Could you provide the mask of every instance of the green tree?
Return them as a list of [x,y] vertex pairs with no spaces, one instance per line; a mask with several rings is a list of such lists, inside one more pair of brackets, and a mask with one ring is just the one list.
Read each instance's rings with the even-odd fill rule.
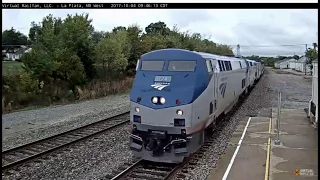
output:
[[88,76],[92,72],[93,66],[90,70],[91,41],[89,35],[93,29],[87,15],[77,15],[73,16],[69,15],[66,19],[62,20],[61,18],[54,18],[51,14],[42,19],[41,23],[37,25],[33,22],[30,32],[36,32],[28,34],[33,38],[34,46],[31,52],[23,55],[22,59],[26,71],[31,73],[35,79],[45,82],[45,88],[52,85],[51,80],[52,78],[54,82],[59,79],[68,83],[70,88],[74,91],[76,85],[83,84]]
[[128,59],[127,71],[128,75],[134,75],[136,65],[137,61],[144,52],[145,48],[144,48],[142,43],[141,42],[142,29],[136,24],[132,24],[134,25],[130,25],[127,29],[127,32],[128,42],[130,45],[131,46]]
[[249,56],[245,57],[246,59],[255,60],[260,60],[260,56],[254,55]]
[[31,39],[31,42],[35,43],[37,40],[37,35],[40,35],[41,33],[41,26],[37,24],[33,21],[32,23],[31,21],[31,28],[29,30],[29,36],[28,34],[30,41]]
[[40,81],[46,81],[47,83],[49,77],[52,77],[52,73],[59,68],[59,62],[56,60],[57,52],[61,45],[61,41],[58,36],[57,32],[54,31],[55,24],[56,20],[51,14],[43,18],[41,25],[37,25],[33,23],[33,27],[30,29],[37,27],[36,31],[32,37],[34,44],[32,51],[23,55],[22,57],[22,61],[26,70],[32,74],[34,78],[38,79]]
[[318,47],[316,43],[313,43],[313,48],[308,48],[307,53],[306,51],[307,60],[307,64],[311,64],[312,62],[313,61],[318,58],[318,52],[317,47]]
[[297,60],[299,59],[299,56],[298,55],[294,55],[293,58]]
[[11,29],[3,31],[2,34],[2,44],[5,45],[27,45],[28,43],[28,39],[25,35],[18,31],[17,31],[12,27]]
[[164,38],[160,33],[155,33],[157,34],[145,34],[141,37],[141,41],[142,45],[144,48],[144,53],[149,52],[155,50],[167,48]]
[[162,35],[168,35],[170,31],[170,30],[164,22],[159,21],[159,22],[149,24],[145,29],[146,33],[149,34],[153,34],[160,33]]
[[127,42],[127,32],[125,31],[118,31],[115,35],[115,33],[110,34],[110,36],[103,39],[98,43],[95,49],[95,65],[98,67],[102,67],[104,74],[105,77],[108,81],[119,73],[123,72],[126,68],[128,64],[128,56],[130,51],[130,47]]
[[106,32],[102,31],[94,31],[91,36],[92,38],[92,42],[93,40],[94,44],[96,44],[102,39],[106,36]]
[[65,47],[71,51],[75,52],[81,61],[83,65],[85,71],[86,77],[90,79],[94,78],[96,72],[93,65],[93,52],[94,48],[93,46],[93,42],[91,38],[91,34],[95,31],[91,24],[93,20],[89,19],[89,14],[77,14],[73,16],[69,14],[61,26],[60,36],[59,36],[62,40]]
[[119,31],[126,31],[127,29],[127,28],[123,26],[120,26],[113,28],[112,32],[115,33],[117,33]]

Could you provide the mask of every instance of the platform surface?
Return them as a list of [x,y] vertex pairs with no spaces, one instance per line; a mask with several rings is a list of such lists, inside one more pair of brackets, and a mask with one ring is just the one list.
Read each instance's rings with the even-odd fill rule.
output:
[[273,126],[271,146],[270,161],[269,180],[314,180],[318,179],[318,132],[312,125],[310,121],[307,117],[306,112],[302,109],[281,109],[280,134],[280,145],[275,145],[274,141],[276,137],[274,130],[276,126],[276,120],[277,114],[275,108],[272,111],[272,120]]
[[[241,120],[230,141],[230,145],[226,150],[224,155],[220,159],[216,168],[212,170],[206,180],[294,180],[313,180],[318,179],[318,132],[312,125],[309,119],[307,118],[306,113],[303,109],[282,109],[281,113],[280,134],[280,145],[273,144],[277,137],[275,131],[277,115],[276,109],[272,109],[272,118],[266,117],[251,117],[248,125],[247,125],[249,118]],[[270,145],[267,144],[270,137]],[[240,140],[243,135],[243,141]]]
[[[240,146],[238,145],[249,119],[248,118],[241,120],[239,124],[230,141],[230,145],[226,150],[224,155],[220,159],[216,168],[212,170],[210,174],[207,178],[209,180],[221,180],[225,176],[227,180],[262,180],[264,179],[266,159],[267,153],[267,144],[269,136],[269,129],[270,117],[251,117]],[[239,150],[235,153],[238,146],[239,146]],[[228,171],[228,166],[232,167],[230,167]],[[235,157],[233,161],[233,157]]]

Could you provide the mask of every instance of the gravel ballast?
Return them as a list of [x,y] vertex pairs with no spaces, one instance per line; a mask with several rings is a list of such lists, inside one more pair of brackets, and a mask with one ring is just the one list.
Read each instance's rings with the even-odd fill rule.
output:
[[63,149],[49,157],[48,159],[41,162],[30,162],[30,167],[25,166],[20,168],[19,173],[15,173],[12,175],[7,175],[1,177],[4,179],[10,180],[15,179],[37,179],[41,180],[62,179],[74,179],[89,180],[98,179],[111,172],[121,166],[123,162],[130,162],[132,159],[132,155],[128,148],[128,141],[129,125],[127,124],[116,128],[96,138],[91,138],[82,142]]
[[116,95],[108,96],[103,98],[66,105],[49,107],[33,110],[16,112],[2,115],[2,139],[3,137],[2,146],[2,150],[8,149],[28,143],[41,139],[89,124],[110,117],[129,111],[129,94],[123,94],[121,95]]
[[[89,179],[99,179],[117,169],[125,163],[132,161],[132,155],[128,147],[129,133],[131,127],[127,124],[107,132],[95,139],[89,139],[73,146],[66,148],[70,151],[62,151],[44,161],[35,163],[31,163],[29,167],[21,167],[19,172],[12,175],[5,175],[2,179]],[[253,116],[260,116],[269,117],[271,107],[276,106],[277,98],[276,89],[280,86],[284,93],[283,98],[287,107],[294,108],[305,108],[304,102],[311,98],[311,82],[303,77],[286,74],[277,74],[269,70],[261,79],[249,96],[228,122],[227,124],[222,127],[221,131],[214,141],[213,145],[208,149],[203,157],[197,164],[196,168],[190,169],[185,179],[204,179],[209,175],[211,170],[215,167],[220,157],[228,146],[228,142],[237,126],[239,120]],[[300,100],[302,104],[296,105],[293,98]]]

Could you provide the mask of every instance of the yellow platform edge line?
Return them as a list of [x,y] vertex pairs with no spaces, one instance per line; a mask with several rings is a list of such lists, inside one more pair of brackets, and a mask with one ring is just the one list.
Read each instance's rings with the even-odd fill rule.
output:
[[271,138],[270,139],[271,134],[271,130],[272,118],[270,118],[269,123],[269,136],[267,146],[267,153],[265,171],[265,180],[268,180],[269,178],[269,168],[270,156],[270,152]]

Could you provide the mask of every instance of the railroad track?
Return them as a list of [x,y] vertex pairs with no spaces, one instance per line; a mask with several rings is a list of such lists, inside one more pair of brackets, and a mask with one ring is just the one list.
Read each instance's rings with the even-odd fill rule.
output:
[[202,158],[207,149],[212,145],[213,141],[213,137],[209,137],[205,142],[199,149],[199,150],[184,160],[184,162],[179,164],[159,163],[152,162],[139,159],[134,159],[132,163],[125,163],[121,168],[106,176],[100,180],[129,180],[133,179],[156,180],[168,180],[172,178],[175,174],[181,170],[182,173],[179,173],[177,175],[178,177],[183,178],[186,176],[183,173],[188,173],[188,168],[193,168],[197,165],[197,161]]
[[135,160],[134,162],[130,163],[126,163],[125,166],[120,169],[112,174],[108,175],[101,179],[105,180],[109,180],[132,179],[145,179],[150,180],[148,179],[159,180],[165,179],[177,169],[177,165],[171,164],[165,164],[163,163],[159,164],[155,164],[155,163],[142,160]]
[[129,122],[129,112],[125,112],[116,116],[111,117],[88,125],[78,128],[59,134],[37,141],[8,150],[2,152],[2,172],[7,170],[12,169],[17,166],[52,152],[72,144],[104,132],[120,125]]

